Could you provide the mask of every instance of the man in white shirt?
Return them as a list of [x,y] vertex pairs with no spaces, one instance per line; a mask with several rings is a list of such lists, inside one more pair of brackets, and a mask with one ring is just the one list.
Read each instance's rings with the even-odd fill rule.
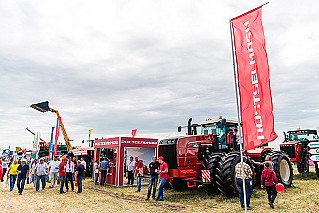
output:
[[48,167],[46,163],[45,163],[43,158],[41,158],[39,163],[35,166],[35,170],[34,172],[36,175],[36,191],[38,191],[40,186],[40,179],[42,184],[42,189],[44,189],[46,184],[45,180],[46,174],[48,170]]
[[31,167],[31,179],[33,183],[34,187],[33,188],[37,187],[36,186],[36,179],[35,168],[38,163],[38,159],[35,159],[34,162]]
[[133,185],[134,179],[133,170],[135,163],[135,161],[133,161],[133,156],[131,156],[130,159],[130,161],[128,165],[128,183],[126,184],[130,184]]
[[53,188],[55,186],[55,182],[58,177],[59,173],[59,167],[60,161],[57,160],[57,156],[54,156],[54,160],[50,162],[49,167],[50,175],[51,179],[51,183],[50,188]]
[[84,167],[84,178],[83,179],[85,180],[86,167],[86,163],[82,157],[81,159],[81,163]]
[[68,161],[66,167],[66,180],[65,185],[66,183],[66,188],[67,192],[69,190],[68,183],[70,180],[71,186],[72,191],[74,191],[73,175],[74,171],[74,164],[71,159],[71,158],[72,157],[68,158]]

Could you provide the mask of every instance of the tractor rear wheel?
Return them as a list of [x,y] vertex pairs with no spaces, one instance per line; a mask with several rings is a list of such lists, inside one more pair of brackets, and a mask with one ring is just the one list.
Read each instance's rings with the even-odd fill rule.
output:
[[292,164],[289,157],[285,152],[281,151],[275,151],[270,154],[271,160],[273,162],[274,166],[274,171],[277,177],[278,181],[284,185],[285,186],[290,187],[292,183],[293,177],[293,169]]
[[[239,163],[241,162],[240,152],[231,152],[222,157],[216,169],[216,183],[218,187],[218,191],[223,195],[227,197],[232,197],[238,195],[238,190],[236,182],[235,171],[235,166]],[[252,163],[249,157],[247,157],[247,162],[246,162],[250,167],[254,175],[254,168]],[[253,182],[254,184],[254,179],[255,177],[253,174],[252,180],[253,178]]]
[[211,182],[209,183],[203,183],[203,190],[208,194],[218,194],[218,186],[217,188],[215,173],[216,175],[216,170],[218,163],[225,154],[226,153],[213,153],[207,161],[207,162],[203,164],[203,169],[206,170],[210,170],[210,174]]

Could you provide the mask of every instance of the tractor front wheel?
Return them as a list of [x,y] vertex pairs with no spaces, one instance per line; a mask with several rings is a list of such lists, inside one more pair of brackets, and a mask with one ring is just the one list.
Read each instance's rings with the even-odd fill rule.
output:
[[210,176],[211,182],[209,183],[203,183],[203,190],[208,194],[218,194],[218,188],[216,184],[216,180],[215,173],[216,175],[216,170],[218,163],[225,154],[226,153],[213,153],[207,161],[203,165],[203,170],[210,170]]
[[275,151],[270,154],[271,160],[273,162],[274,166],[274,171],[277,177],[278,181],[284,185],[285,186],[290,187],[292,183],[293,177],[293,169],[292,164],[289,157],[285,152],[281,151]]

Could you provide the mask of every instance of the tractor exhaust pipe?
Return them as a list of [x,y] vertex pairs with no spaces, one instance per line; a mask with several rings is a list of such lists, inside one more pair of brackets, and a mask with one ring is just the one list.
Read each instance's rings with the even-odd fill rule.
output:
[[188,127],[187,125],[188,129],[188,135],[192,135],[192,118],[189,118],[188,123]]

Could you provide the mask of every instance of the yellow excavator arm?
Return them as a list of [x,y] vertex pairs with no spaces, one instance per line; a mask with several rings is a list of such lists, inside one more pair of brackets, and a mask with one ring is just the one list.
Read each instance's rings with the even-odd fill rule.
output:
[[[62,121],[62,119],[61,119],[61,123],[60,124],[64,137],[64,139],[69,151],[73,150],[72,149],[72,148],[69,137],[67,135],[64,125]],[[56,114],[58,118],[60,118],[62,117],[58,114],[60,113],[56,110],[55,109],[49,108],[50,111]]]

